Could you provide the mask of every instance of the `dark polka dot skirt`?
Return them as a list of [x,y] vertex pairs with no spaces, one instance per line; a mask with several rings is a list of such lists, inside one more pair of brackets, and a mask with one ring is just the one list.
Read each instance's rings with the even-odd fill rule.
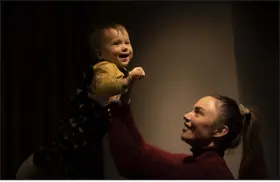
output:
[[106,132],[108,127],[108,121],[106,111],[107,110],[94,101],[88,98],[89,86],[92,80],[93,72],[92,66],[90,66],[88,70],[83,75],[83,81],[80,87],[76,89],[76,94],[71,99],[72,107],[72,112],[69,118],[62,120],[59,131],[59,134],[56,140],[49,146],[42,147],[34,153],[34,163],[37,167],[44,168],[51,168],[54,166],[60,170],[64,179],[103,179],[103,162],[102,139]]

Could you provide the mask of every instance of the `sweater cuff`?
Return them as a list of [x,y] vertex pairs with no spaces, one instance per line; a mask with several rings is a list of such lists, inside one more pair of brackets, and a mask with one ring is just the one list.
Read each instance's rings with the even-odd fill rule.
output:
[[128,113],[126,112],[130,112],[130,104],[124,104],[119,100],[113,100],[111,103],[106,106],[106,108],[109,118],[110,121],[113,121],[114,119],[123,117]]

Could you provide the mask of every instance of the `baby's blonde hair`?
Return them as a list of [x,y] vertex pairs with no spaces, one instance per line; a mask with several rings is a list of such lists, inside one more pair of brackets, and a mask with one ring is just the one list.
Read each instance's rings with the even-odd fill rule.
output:
[[123,33],[126,32],[127,32],[127,30],[123,25],[114,23],[110,23],[108,24],[104,24],[97,27],[96,26],[94,30],[91,34],[90,32],[89,39],[90,53],[92,58],[94,59],[98,59],[96,54],[96,50],[99,49],[100,49],[101,38],[104,32],[104,30],[112,28]]

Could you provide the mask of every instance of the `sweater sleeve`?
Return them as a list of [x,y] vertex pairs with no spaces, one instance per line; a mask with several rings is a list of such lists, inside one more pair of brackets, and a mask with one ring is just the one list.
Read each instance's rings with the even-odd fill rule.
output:
[[178,167],[175,167],[182,163],[183,159],[187,155],[183,154],[175,154],[168,152],[146,143],[145,142],[142,137],[134,123],[129,106],[121,107],[116,104],[109,104],[109,114],[111,119],[111,125],[109,131],[108,130],[109,135],[110,149],[116,165],[120,174],[124,177],[131,179],[164,179],[171,178],[170,175]]
[[95,94],[104,94],[112,96],[112,95],[116,95],[122,93],[125,89],[125,88],[122,83],[123,78],[124,74],[119,70],[117,66],[112,63],[105,61],[104,61],[97,64],[93,67],[94,71],[94,75],[91,87],[92,92]]

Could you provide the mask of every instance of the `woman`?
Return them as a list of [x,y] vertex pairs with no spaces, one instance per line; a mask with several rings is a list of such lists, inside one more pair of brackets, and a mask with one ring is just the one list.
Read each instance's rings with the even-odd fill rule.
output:
[[[240,168],[239,175],[239,179],[258,179],[266,177],[266,170],[261,148],[256,152],[252,149],[259,144],[257,134],[252,128],[253,120],[252,113],[247,109],[241,105],[239,106],[233,99],[219,95],[210,95],[202,98],[195,104],[192,111],[184,115],[184,126],[181,139],[191,146],[192,155],[170,153],[149,144],[144,141],[135,124],[131,113],[130,104],[125,104],[121,106],[115,103],[111,103],[108,108],[108,113],[110,117],[109,141],[112,154],[120,174],[124,177],[131,179],[235,179],[227,166],[223,158],[225,150],[236,148],[239,144],[243,134],[243,156]],[[254,163],[257,160],[258,165]],[[255,143],[251,143],[254,139]]]

